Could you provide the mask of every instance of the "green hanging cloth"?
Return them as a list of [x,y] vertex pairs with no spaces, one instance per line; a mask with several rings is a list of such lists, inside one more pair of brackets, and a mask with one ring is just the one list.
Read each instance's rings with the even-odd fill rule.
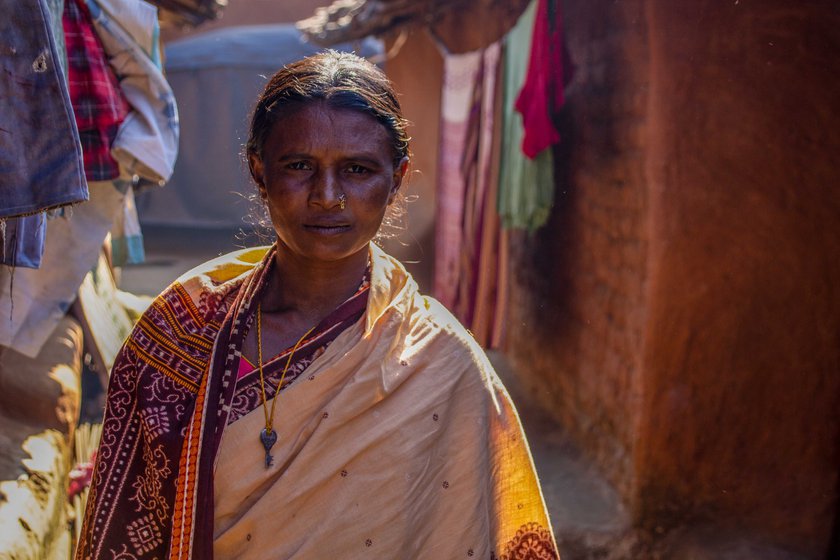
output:
[[538,152],[532,160],[523,153],[523,139],[525,135],[522,114],[516,110],[515,105],[525,82],[529,70],[535,24],[539,9],[545,10],[545,0],[533,0],[505,38],[503,76],[503,127],[500,168],[500,181],[497,200],[498,211],[504,228],[521,228],[533,231],[544,225],[548,218],[553,205],[555,188],[553,172],[553,158],[550,146]]

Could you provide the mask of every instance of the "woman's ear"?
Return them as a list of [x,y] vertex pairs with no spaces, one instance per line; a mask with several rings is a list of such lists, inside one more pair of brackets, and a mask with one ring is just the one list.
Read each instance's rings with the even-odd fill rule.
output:
[[406,156],[400,160],[395,169],[393,177],[393,182],[389,196],[388,204],[391,204],[400,188],[408,170],[409,164],[409,158]]
[[254,181],[258,188],[260,197],[264,202],[267,197],[267,193],[263,178],[263,171],[264,169],[262,160],[256,153],[248,153],[248,160],[249,170]]

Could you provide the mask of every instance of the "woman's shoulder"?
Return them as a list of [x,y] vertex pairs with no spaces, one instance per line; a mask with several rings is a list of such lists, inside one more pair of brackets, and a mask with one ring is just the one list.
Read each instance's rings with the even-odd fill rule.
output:
[[435,389],[447,394],[447,398],[465,398],[483,400],[488,403],[496,403],[507,394],[502,382],[484,350],[471,333],[446,307],[433,297],[423,295],[418,292],[414,299],[413,312],[407,318],[410,325],[406,333],[406,354],[422,357],[418,362],[424,364],[423,369],[432,373]]
[[483,372],[492,371],[492,367],[489,362],[483,349],[468,329],[457,319],[453,313],[435,298],[418,292],[415,296],[413,308],[415,312],[411,320],[411,326],[412,336],[420,338],[427,337],[435,342],[435,346],[452,358],[461,357]]
[[258,265],[268,248],[256,248],[237,251],[209,261],[184,274],[165,289],[151,304],[140,317],[124,345],[132,364],[144,363],[151,369],[143,370],[157,372],[175,379],[177,383],[193,392],[197,391],[199,381],[208,360],[225,314],[243,280]]
[[162,313],[171,319],[168,323],[190,331],[203,330],[205,325],[217,322],[224,313],[226,304],[235,291],[261,261],[269,247],[257,247],[234,251],[201,264],[182,275],[168,286],[153,302],[145,314],[145,318]]
[[266,246],[241,249],[219,256],[200,265],[183,274],[174,283],[179,284],[189,291],[202,291],[211,287],[237,284],[260,263],[270,247]]
[[368,313],[377,318],[387,309],[391,308],[399,312],[403,326],[400,330],[415,342],[434,340],[436,345],[445,345],[449,351],[483,355],[483,351],[469,332],[447,308],[432,296],[423,294],[416,282],[400,261],[384,252],[378,247],[371,245],[373,264],[373,274],[371,282],[372,295],[369,304]]

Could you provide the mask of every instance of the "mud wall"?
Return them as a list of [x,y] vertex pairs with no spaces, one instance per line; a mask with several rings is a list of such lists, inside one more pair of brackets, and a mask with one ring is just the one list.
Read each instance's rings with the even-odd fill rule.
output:
[[550,224],[535,235],[517,237],[512,277],[509,352],[535,392],[567,426],[575,439],[620,488],[641,526],[665,528],[704,521],[754,535],[818,558],[825,556],[837,505],[840,425],[840,178],[835,159],[840,150],[840,11],[828,2],[601,2],[564,1],[569,47],[579,70],[566,110],[558,117],[566,138],[558,153],[558,200]]
[[429,34],[420,29],[407,30],[405,36],[392,35],[385,39],[385,48],[388,56],[383,65],[385,71],[394,84],[404,114],[410,123],[408,131],[411,141],[412,159],[407,179],[401,188],[405,199],[401,202],[404,213],[385,233],[390,236],[383,240],[384,249],[401,260],[426,294],[431,291],[434,262],[435,189],[437,178],[437,165],[443,65],[443,58]]
[[769,1],[758,4],[697,1],[690,3],[649,3],[651,70],[649,113],[650,143],[647,156],[650,232],[649,257],[649,301],[643,348],[644,396],[637,463],[641,513],[644,518],[672,517],[672,511],[720,517],[743,528],[785,541],[817,557],[824,552],[836,506],[840,409],[840,176],[835,158],[840,151],[840,33],[840,11],[828,3]]
[[511,300],[509,308],[508,351],[519,371],[523,373],[535,396],[550,409],[628,497],[633,489],[633,456],[640,405],[640,352],[646,304],[648,197],[645,173],[645,140],[649,79],[646,26],[642,1],[614,2],[601,0],[592,2],[566,2],[565,7],[568,46],[577,70],[559,121],[563,141],[555,154],[557,187],[555,207],[549,222],[535,233],[512,235]]

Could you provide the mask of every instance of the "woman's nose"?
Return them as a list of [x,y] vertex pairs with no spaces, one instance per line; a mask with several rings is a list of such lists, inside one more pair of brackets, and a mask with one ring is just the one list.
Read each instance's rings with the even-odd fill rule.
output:
[[339,206],[343,192],[337,173],[333,170],[329,169],[324,169],[315,174],[312,187],[310,191],[310,202],[328,208]]

